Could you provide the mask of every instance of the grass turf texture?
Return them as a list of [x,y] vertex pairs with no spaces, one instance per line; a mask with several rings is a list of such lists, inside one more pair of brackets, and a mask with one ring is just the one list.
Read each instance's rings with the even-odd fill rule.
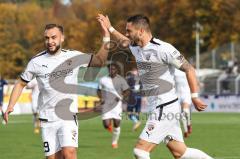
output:
[[[215,158],[220,159],[240,159],[240,141],[239,137],[240,127],[240,114],[234,113],[195,113],[192,115],[193,131],[190,137],[185,140],[186,144],[190,147],[198,148],[206,152]],[[99,117],[88,120],[83,120],[79,121],[79,138],[78,159],[133,159],[132,150],[144,125],[143,123],[141,127],[137,132],[132,132],[132,123],[124,115],[121,127],[121,134],[118,149],[111,149],[111,134],[103,129],[101,118]],[[0,159],[40,159],[44,158],[42,144],[40,136],[33,133],[32,116],[30,115],[22,115],[16,116],[12,115],[10,118],[10,123],[7,125],[0,125]],[[172,159],[170,153],[164,145],[160,144],[151,154],[151,159]],[[145,119],[141,122],[145,123]]]

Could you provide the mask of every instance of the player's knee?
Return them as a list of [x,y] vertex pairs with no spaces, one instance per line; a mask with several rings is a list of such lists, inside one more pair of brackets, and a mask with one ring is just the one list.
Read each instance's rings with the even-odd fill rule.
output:
[[62,153],[64,157],[64,159],[70,159],[75,158],[76,154],[76,149],[74,148],[66,148],[68,149],[63,149]]
[[135,155],[136,159],[150,159],[150,155],[149,152],[136,148],[135,147],[133,151],[134,153],[134,157]]
[[173,155],[175,159],[180,159],[183,154],[180,153],[176,151],[173,151],[172,154]]

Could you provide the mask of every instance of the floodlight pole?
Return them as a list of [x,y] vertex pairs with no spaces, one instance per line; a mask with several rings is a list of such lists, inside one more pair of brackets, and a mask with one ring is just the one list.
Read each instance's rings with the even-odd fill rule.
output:
[[197,73],[199,71],[200,67],[200,39],[199,35],[200,27],[201,27],[199,23],[200,22],[196,22],[196,27],[195,25],[196,29],[196,32],[195,30],[196,34],[196,67]]

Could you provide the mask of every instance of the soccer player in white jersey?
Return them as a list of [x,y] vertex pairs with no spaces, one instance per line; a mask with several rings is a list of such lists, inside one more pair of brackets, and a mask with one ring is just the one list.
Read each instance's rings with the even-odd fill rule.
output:
[[40,124],[38,118],[38,102],[39,90],[36,78],[33,79],[33,80],[28,83],[27,84],[26,88],[29,89],[31,89],[32,90],[30,98],[31,98],[31,104],[33,116],[34,132],[34,133],[38,134],[40,130],[39,128]]
[[150,110],[150,115],[146,124],[134,149],[134,154],[137,159],[150,159],[150,153],[159,143],[163,141],[176,159],[212,159],[207,154],[197,149],[187,147],[184,142],[180,126],[178,117],[181,112],[180,105],[177,101],[178,100],[174,86],[174,69],[176,68],[185,72],[190,87],[191,93],[192,101],[198,111],[203,111],[207,106],[198,96],[199,87],[198,86],[194,68],[189,64],[176,48],[175,48],[170,44],[162,41],[153,37],[151,32],[149,19],[145,16],[141,15],[136,15],[128,18],[126,26],[126,36],[125,36],[113,28],[107,16],[100,14],[97,17],[103,19],[104,24],[112,35],[121,42],[123,46],[129,47],[136,60],[141,81],[143,85],[143,95],[147,96],[148,105]]
[[180,105],[181,103],[182,113],[183,113],[181,118],[182,124],[183,122],[184,137],[186,137],[186,138],[190,135],[192,131],[191,118],[191,113],[190,109],[191,105],[191,94],[187,80],[186,75],[185,73],[177,69],[175,69],[174,75],[176,91],[179,99]]
[[105,77],[100,78],[99,83],[98,96],[100,97],[102,105],[101,104],[102,110],[102,116],[103,124],[104,128],[110,131],[110,133],[112,128],[112,124],[113,122],[112,140],[112,148],[118,148],[118,142],[120,134],[120,125],[122,117],[122,103],[125,98],[126,100],[130,93],[130,90],[126,80],[118,74],[119,70],[117,64],[113,63],[112,64],[108,66],[109,74],[108,76],[103,76]]
[[[9,115],[12,111],[23,89],[27,84],[29,82],[36,77],[40,91],[38,104],[39,108],[39,118],[41,126],[41,131],[46,159],[77,159],[78,135],[78,126],[76,118],[77,107],[76,98],[76,93],[70,93],[71,90],[77,87],[77,76],[79,67],[97,66],[99,67],[104,65],[107,59],[109,47],[110,35],[106,27],[102,24],[102,20],[98,19],[101,25],[103,36],[103,42],[101,47],[96,55],[86,54],[78,51],[62,50],[62,44],[64,41],[64,34],[62,26],[55,24],[50,24],[46,25],[44,33],[46,50],[31,59],[25,70],[21,75],[19,80],[15,85],[11,95],[7,110],[4,115],[5,121],[8,122]],[[64,103],[61,101],[71,101],[71,106],[65,105],[69,103]],[[59,113],[65,113],[69,111],[68,115],[61,116]],[[70,89],[65,83],[73,85]],[[65,108],[64,111],[59,111],[59,108]],[[63,91],[67,90],[67,92]]]

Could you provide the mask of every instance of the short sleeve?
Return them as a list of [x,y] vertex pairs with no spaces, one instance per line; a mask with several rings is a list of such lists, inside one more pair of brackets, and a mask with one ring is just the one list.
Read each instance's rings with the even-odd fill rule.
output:
[[36,79],[31,80],[27,85],[27,88],[32,89],[37,85],[37,83]]
[[89,53],[85,53],[78,51],[74,50],[76,51],[73,51],[75,55],[76,55],[80,58],[78,59],[80,62],[80,66],[85,67],[89,67],[93,57],[93,54]]
[[23,81],[28,83],[29,82],[35,77],[35,70],[33,61],[31,60],[28,64],[25,70],[24,71],[20,76],[20,77]]
[[166,62],[168,64],[175,66],[176,68],[180,68],[184,61],[184,56],[174,47],[170,44],[166,44],[165,49],[164,47],[164,51],[163,54],[164,52],[163,61]]

